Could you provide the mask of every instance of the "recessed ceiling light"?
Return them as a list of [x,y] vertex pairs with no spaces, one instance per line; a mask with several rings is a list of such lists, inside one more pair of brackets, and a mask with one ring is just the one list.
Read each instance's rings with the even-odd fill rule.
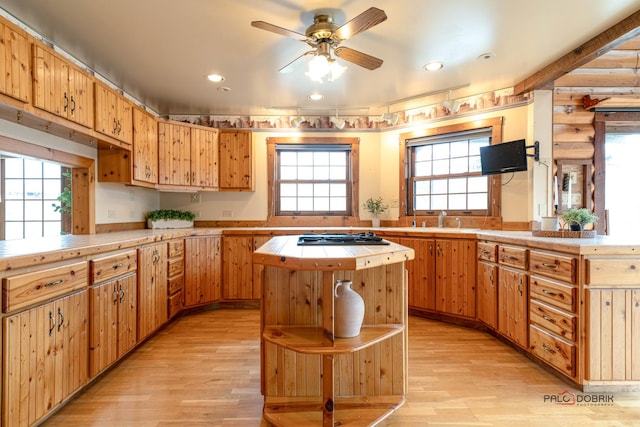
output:
[[218,83],[224,81],[224,76],[217,74],[211,74],[207,76],[208,80],[212,81],[210,82]]
[[227,87],[221,86],[223,87],[218,87],[217,90],[221,92],[229,92],[232,90],[228,87]]
[[484,53],[478,56],[477,59],[477,60],[482,61],[487,61],[492,59],[496,56],[495,55],[494,53],[487,52],[489,53]]
[[442,62],[430,62],[424,66],[425,69],[429,71],[436,71],[442,69],[444,65]]
[[308,96],[309,99],[315,101],[319,101],[325,98],[324,97],[322,94],[317,93],[313,93]]

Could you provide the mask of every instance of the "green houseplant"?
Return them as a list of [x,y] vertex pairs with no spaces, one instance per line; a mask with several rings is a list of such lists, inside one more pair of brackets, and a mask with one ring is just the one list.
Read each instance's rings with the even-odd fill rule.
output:
[[584,230],[585,225],[592,223],[598,220],[597,216],[585,208],[571,208],[566,211],[562,216],[564,221],[568,224],[570,229],[573,231],[580,231]]
[[382,197],[378,197],[376,200],[371,197],[363,204],[364,209],[371,213],[372,217],[372,223],[374,227],[380,227],[380,215],[388,209],[388,205],[384,204]]
[[167,210],[156,210],[148,212],[146,217],[148,228],[188,228],[193,226],[193,222],[195,218],[195,214],[191,212],[178,210],[169,209]]

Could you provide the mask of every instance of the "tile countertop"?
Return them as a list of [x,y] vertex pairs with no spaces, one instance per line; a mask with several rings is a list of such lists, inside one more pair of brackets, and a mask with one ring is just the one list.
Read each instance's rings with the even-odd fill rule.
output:
[[575,254],[630,255],[640,255],[640,237],[620,236],[622,237],[598,236],[591,238],[562,238],[536,237],[529,231],[510,231],[425,227],[391,227],[387,228],[355,227],[261,227],[231,228],[149,229],[89,235],[70,235],[20,240],[0,241],[0,272],[44,263],[53,262],[139,246],[147,244],[192,236],[213,236],[227,234],[269,235],[300,234],[305,232],[332,231],[349,233],[371,231],[391,237],[412,237],[426,236],[438,238],[459,237],[496,241],[502,243],[522,245],[534,248],[562,251]]

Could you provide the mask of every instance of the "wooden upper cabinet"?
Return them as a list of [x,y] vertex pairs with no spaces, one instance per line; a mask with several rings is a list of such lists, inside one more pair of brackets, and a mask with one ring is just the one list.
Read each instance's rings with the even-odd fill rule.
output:
[[93,128],[93,77],[54,52],[50,49],[34,42],[33,49],[33,105],[38,108],[74,122],[89,128]]
[[158,164],[159,176],[159,184],[191,186],[191,129],[189,126],[166,122],[160,122],[158,125],[158,148],[159,160]]
[[158,127],[157,120],[153,116],[139,108],[133,107],[133,147],[132,151],[133,159],[132,170],[133,168],[133,180],[153,184],[158,184]]
[[127,144],[131,144],[133,139],[133,117],[132,112],[133,108],[133,104],[114,90],[99,82],[95,82],[95,130],[107,136],[114,138]]
[[30,80],[29,57],[30,53],[27,38],[24,34],[0,22],[0,93],[7,95],[20,101],[26,102],[30,102]]
[[191,130],[191,172],[192,176],[191,181],[191,186],[208,187],[218,188],[218,129],[203,129],[195,128]]
[[251,131],[243,130],[220,130],[219,139],[219,189],[222,191],[254,191],[252,148],[252,135]]

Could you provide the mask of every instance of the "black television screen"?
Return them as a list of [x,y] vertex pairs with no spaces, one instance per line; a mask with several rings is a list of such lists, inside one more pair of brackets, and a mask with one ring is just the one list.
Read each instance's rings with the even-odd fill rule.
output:
[[521,139],[504,143],[486,146],[480,148],[480,155],[482,175],[500,174],[510,172],[527,171],[527,159],[525,139]]

